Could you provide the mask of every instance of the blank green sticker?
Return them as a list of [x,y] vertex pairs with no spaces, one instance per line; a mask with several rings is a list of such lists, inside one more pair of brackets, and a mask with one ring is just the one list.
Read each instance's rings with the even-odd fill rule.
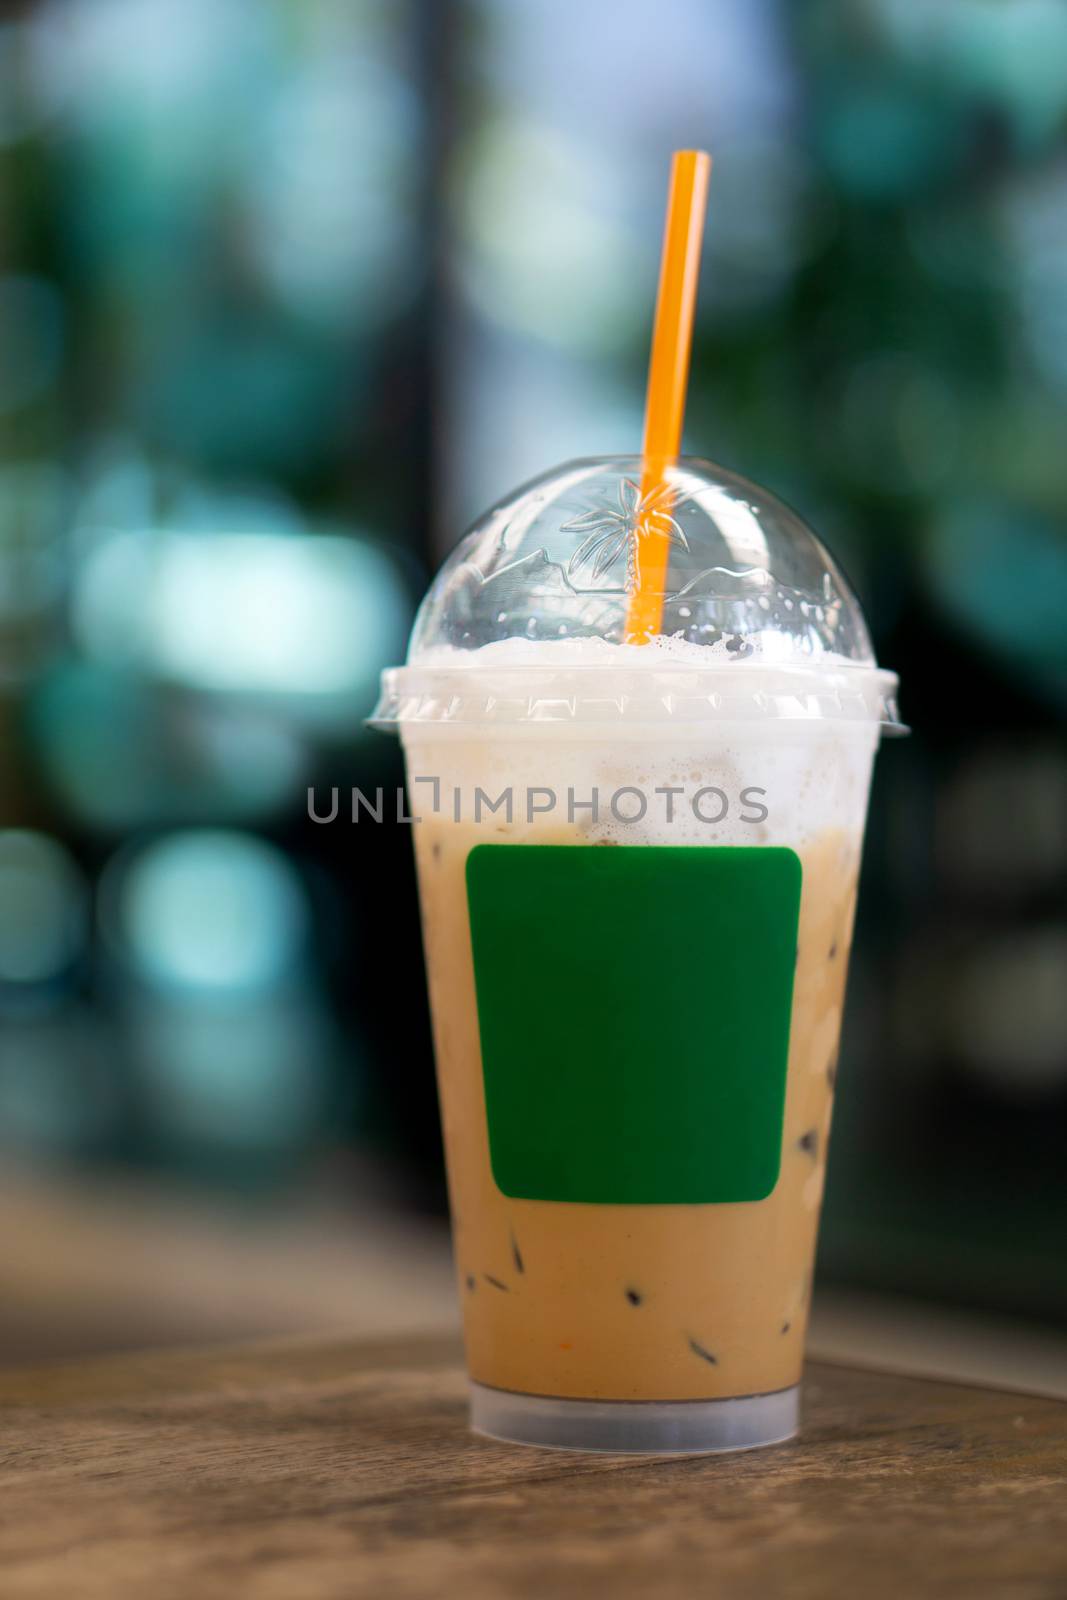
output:
[[773,1190],[779,1171],[802,868],[793,850],[767,847],[545,846],[491,844],[476,846],[467,861],[467,881],[492,1168],[497,1185],[508,1196],[538,1200],[628,1204],[736,1202],[762,1200]]

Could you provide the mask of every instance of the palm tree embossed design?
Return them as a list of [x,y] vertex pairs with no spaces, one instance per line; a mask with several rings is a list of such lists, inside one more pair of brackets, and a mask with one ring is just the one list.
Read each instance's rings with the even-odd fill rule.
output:
[[688,542],[671,509],[680,501],[677,492],[668,484],[660,483],[642,497],[639,485],[631,479],[622,479],[618,485],[618,505],[598,505],[561,525],[561,530],[587,534],[568,562],[568,576],[573,578],[583,566],[591,563],[593,579],[601,578],[625,550],[628,582],[634,579],[639,541],[650,536],[662,538],[688,553]]

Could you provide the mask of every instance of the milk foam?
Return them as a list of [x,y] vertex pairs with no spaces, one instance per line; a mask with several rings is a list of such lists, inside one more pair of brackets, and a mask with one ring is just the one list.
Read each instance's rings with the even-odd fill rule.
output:
[[[882,675],[877,667],[827,655],[788,665],[731,655],[725,645],[701,646],[680,638],[658,637],[646,645],[617,644],[600,638],[545,640],[509,638],[468,651],[440,645],[420,652],[413,664],[395,674],[431,700],[430,714],[398,716],[410,774],[438,777],[447,792],[465,797],[459,824],[488,839],[499,831],[491,814],[476,825],[471,813],[476,788],[494,796],[511,788],[517,815],[508,836],[535,839],[549,829],[577,831],[590,842],[648,844],[803,844],[833,829],[856,841],[862,830],[871,765],[880,730],[876,708]],[[832,699],[844,683],[869,710],[846,718],[825,712],[820,699]],[[647,805],[634,821],[613,812],[610,799],[622,789],[639,790]],[[550,815],[525,818],[526,794],[534,789],[553,791],[558,801]],[[640,813],[641,800],[630,794],[617,809]],[[711,791],[721,791],[729,806],[721,820],[709,822],[722,804]],[[778,697],[788,706],[786,715],[766,714]],[[600,806],[595,820],[586,805],[595,790]],[[746,820],[759,805],[767,808],[765,821]],[[743,791],[759,791],[746,806]],[[578,809],[567,814],[571,793]]]
[[741,658],[724,637],[710,644],[699,644],[680,636],[655,636],[643,645],[619,643],[597,637],[556,639],[513,637],[490,642],[471,650],[442,645],[421,649],[410,663],[419,667],[487,669],[498,667],[529,667],[549,669],[592,667],[611,668],[622,671],[662,669],[672,667],[752,670],[776,665],[813,671],[874,668],[874,662],[864,663],[827,650],[798,662],[794,644],[784,640],[780,657],[767,648],[774,636],[762,639],[759,653]]
[[[614,739],[559,736],[554,726],[526,728],[524,738],[501,738],[493,728],[455,730],[453,738],[441,739],[430,724],[402,727],[409,779],[437,780],[440,810],[429,816],[430,787],[411,782],[412,805],[430,827],[470,829],[472,844],[501,838],[531,842],[562,831],[578,834],[589,843],[703,845],[781,844],[799,848],[833,829],[859,846],[877,729],[845,730],[828,722],[807,730],[802,738],[782,734],[782,723],[773,723],[759,729],[679,728],[675,739],[644,739],[626,731]],[[512,819],[505,829],[503,814],[484,810],[476,821],[475,798],[478,791],[494,799],[509,790],[513,798]],[[589,805],[596,792],[599,812],[594,818]],[[554,797],[552,808],[542,812],[548,793]],[[533,794],[535,811],[529,816],[526,803]]]

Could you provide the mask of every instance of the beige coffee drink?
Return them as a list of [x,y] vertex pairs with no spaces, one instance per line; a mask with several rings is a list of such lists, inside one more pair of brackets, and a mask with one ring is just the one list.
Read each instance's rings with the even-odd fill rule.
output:
[[[729,793],[721,755],[712,748],[586,746],[579,760],[605,794],[652,777],[681,789],[675,823],[650,827],[607,820],[569,828],[545,814],[463,824],[429,814],[415,832],[420,891],[449,1169],[456,1256],[472,1377],[484,1384],[527,1393],[621,1400],[672,1400],[744,1395],[785,1389],[799,1380],[818,1212],[823,1182],[871,745],[865,740],[790,752],[813,793],[806,816],[794,813],[780,822],[703,824],[684,814],[694,794],[708,785]],[[488,842],[537,845],[673,844],[701,828],[711,834],[706,847],[788,842],[800,857],[803,876],[780,1176],[771,1195],[756,1204],[577,1206],[508,1198],[495,1183],[490,1162],[465,872],[469,850]],[[531,740],[505,751],[463,742],[446,749],[429,742],[408,747],[411,773],[439,773],[450,797],[458,786],[472,803],[477,782],[499,794],[493,775],[506,765],[520,793],[562,766],[559,752]],[[767,811],[791,804],[768,773]],[[818,792],[820,767],[832,773],[844,793]]]
[[587,1449],[725,1449],[773,1441],[794,1431],[871,765],[882,726],[893,721],[892,678],[875,666],[858,606],[811,531],[769,495],[704,463],[678,463],[669,514],[682,537],[663,604],[663,633],[638,647],[621,636],[623,581],[584,547],[601,520],[612,539],[637,473],[632,461],[577,463],[522,491],[478,526],[446,565],[419,616],[408,667],[388,675],[378,720],[399,724],[406,753],[451,1202],[475,1426],[498,1436]]

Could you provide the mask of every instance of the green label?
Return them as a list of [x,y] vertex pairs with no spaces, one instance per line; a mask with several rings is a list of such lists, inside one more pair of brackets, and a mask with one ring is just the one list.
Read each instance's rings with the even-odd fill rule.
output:
[[555,846],[488,844],[475,847],[467,861],[467,882],[492,1169],[499,1188],[511,1197],[553,1201],[636,1204],[758,1201],[772,1192],[779,1172],[802,868],[792,849],[766,847]]

